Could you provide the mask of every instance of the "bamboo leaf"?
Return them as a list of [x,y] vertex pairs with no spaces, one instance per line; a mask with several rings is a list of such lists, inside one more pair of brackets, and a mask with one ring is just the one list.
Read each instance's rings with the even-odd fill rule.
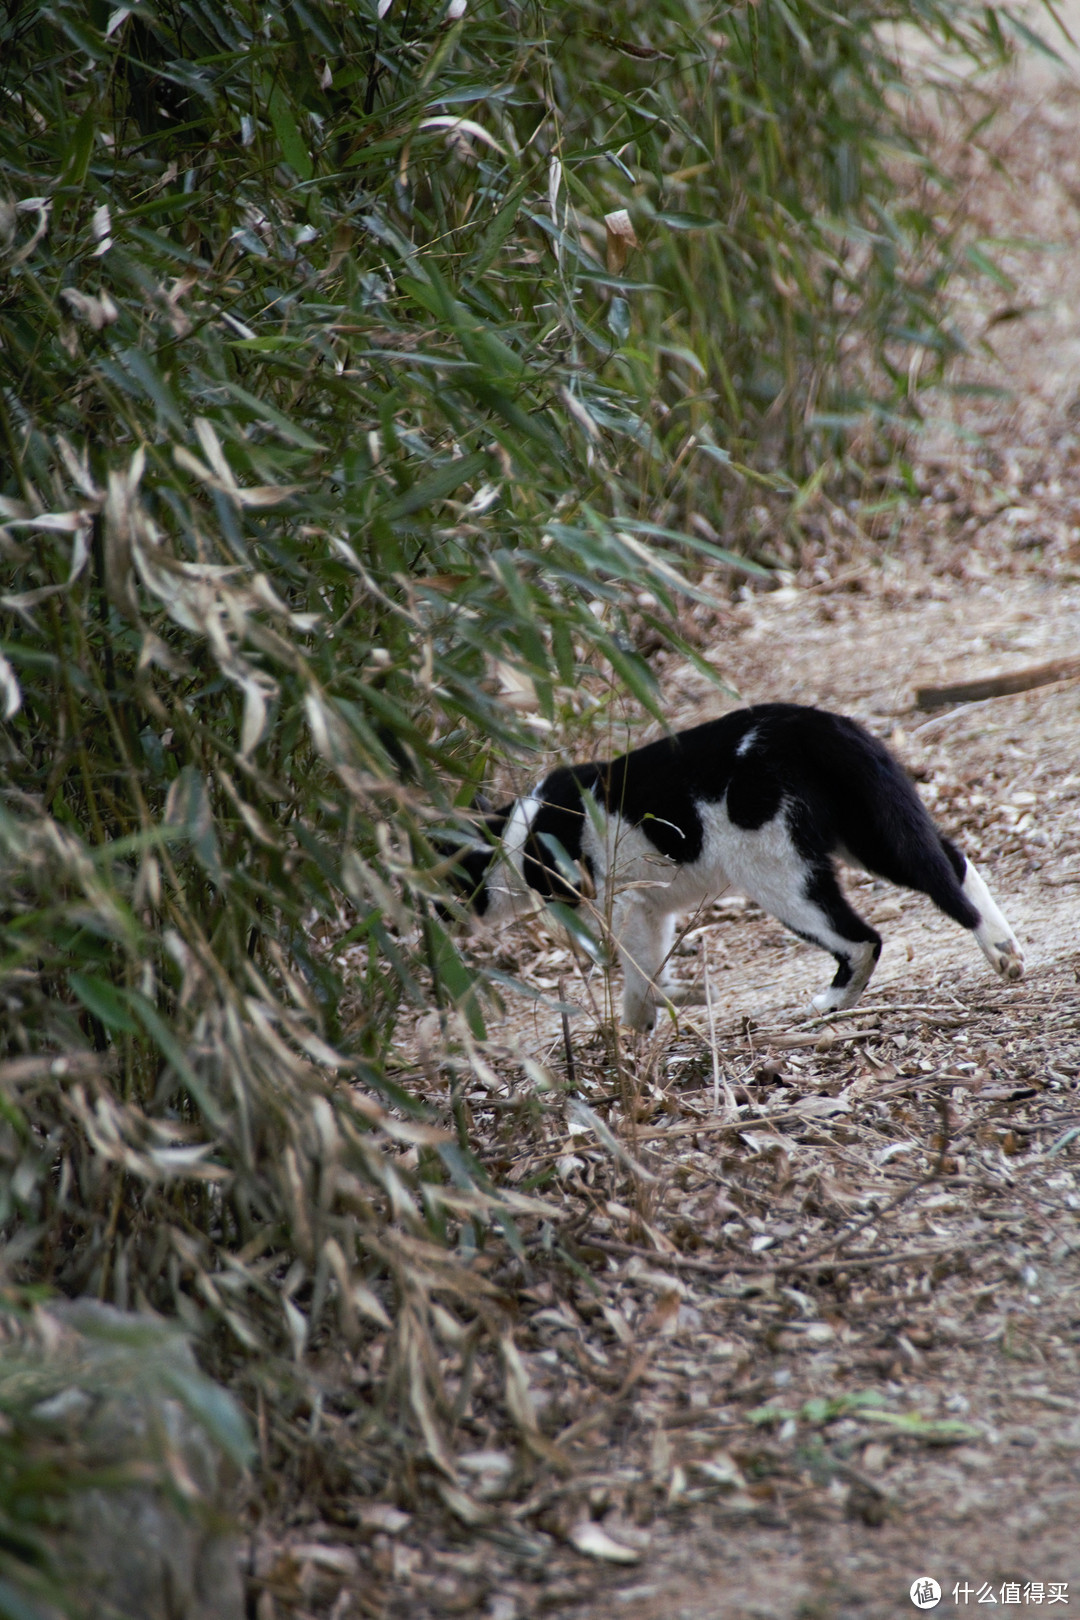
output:
[[118,1032],[135,1033],[139,1026],[128,1010],[116,989],[107,979],[82,973],[74,972],[69,975],[70,986],[83,1006],[109,1029]]
[[411,514],[444,499],[484,470],[488,463],[487,455],[478,452],[453,461],[421,480],[385,509],[385,515],[390,521]]
[[275,87],[267,104],[267,112],[279,141],[284,156],[300,180],[310,180],[315,172],[308,146],[301,136],[293,110],[285,93],[280,87]]

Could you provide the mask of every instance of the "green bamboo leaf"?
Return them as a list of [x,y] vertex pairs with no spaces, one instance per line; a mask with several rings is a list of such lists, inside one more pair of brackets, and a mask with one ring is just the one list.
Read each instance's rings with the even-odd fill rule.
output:
[[435,974],[455,1004],[464,1014],[472,1032],[477,1039],[486,1039],[485,1025],[477,996],[477,976],[463,961],[451,939],[436,921],[429,919],[427,925],[432,943]]
[[796,1417],[795,1411],[789,1408],[770,1405],[765,1405],[749,1410],[746,1414],[746,1418],[749,1423],[759,1427],[771,1427],[779,1425]]
[[255,1459],[255,1448],[248,1425],[238,1405],[227,1392],[202,1373],[177,1363],[165,1363],[161,1368],[161,1380],[164,1386],[180,1400],[188,1411],[238,1468],[247,1469]]
[[224,887],[227,877],[221,858],[211,803],[202,775],[192,766],[184,766],[170,787],[166,801],[164,818],[166,827],[180,830],[189,838],[193,852],[208,875],[219,888]]
[[[977,244],[972,243],[968,245],[965,251],[968,259],[976,268],[996,282],[1000,286],[1011,293],[1016,290],[1016,283],[994,260],[984,249]],[[936,340],[937,334],[931,334]]]
[[84,109],[77,122],[69,142],[66,160],[58,181],[60,187],[71,185],[79,187],[84,185],[92,153],[98,120],[98,108],[92,102]]
[[478,282],[486,275],[516,225],[519,206],[530,185],[530,177],[521,177],[503,199],[494,217],[485,230],[478,245],[475,256],[468,266],[469,276]]
[[624,298],[617,297],[612,299],[609,309],[607,324],[618,342],[622,344],[626,342],[630,333],[630,308],[628,303]]
[[163,418],[174,430],[182,434],[187,430],[176,396],[159,371],[152,356],[140,348],[132,348],[123,352],[120,359],[127,372],[136,379],[160,411]]
[[623,649],[614,640],[608,640],[604,647],[605,655],[632,695],[639,700],[649,713],[660,719],[659,692],[655,678],[647,663],[635,653]]
[[656,214],[657,222],[675,231],[698,231],[720,229],[721,220],[688,212],[665,212]]
[[123,992],[124,998],[147,1034],[156,1045],[200,1107],[209,1124],[220,1128],[225,1121],[220,1107],[194,1069],[179,1040],[157,1009],[140,991],[128,990]]
[[[1014,11],[1002,12],[1007,19],[1008,26],[1018,34],[1028,45],[1060,66],[1067,67],[1066,62],[1058,51],[1040,34],[1023,21]],[[1048,6],[1055,21],[1058,21],[1052,9]]]
[[305,182],[313,177],[314,169],[310,152],[300,133],[295,116],[284,91],[279,87],[275,87],[267,103],[267,112],[286,160],[300,179]]
[[412,486],[406,493],[390,503],[384,510],[384,516],[391,521],[411,514],[444,499],[486,469],[489,459],[483,452],[476,452],[448,463]]
[[875,1421],[885,1423],[900,1432],[936,1444],[956,1444],[983,1438],[981,1431],[973,1425],[958,1420],[928,1418],[918,1413],[898,1413],[886,1411],[875,1411],[872,1415]]
[[560,450],[559,442],[545,423],[532,417],[502,390],[492,386],[488,382],[466,377],[462,379],[462,388],[472,394],[476,401],[497,416],[510,428],[521,434],[524,438],[558,454]]
[[68,976],[70,987],[84,1007],[107,1028],[115,1032],[136,1033],[139,1026],[131,1015],[116,988],[111,982],[98,976],[72,971]]
[[577,909],[561,902],[551,902],[547,908],[554,920],[558,921],[574,941],[596,965],[603,965],[605,958],[605,953],[602,945],[593,929]]
[[320,452],[325,451],[325,445],[310,432],[308,428],[292,419],[276,407],[270,399],[254,394],[236,382],[229,380],[224,386],[233,398],[249,408],[256,418],[275,427],[283,438],[303,449]]

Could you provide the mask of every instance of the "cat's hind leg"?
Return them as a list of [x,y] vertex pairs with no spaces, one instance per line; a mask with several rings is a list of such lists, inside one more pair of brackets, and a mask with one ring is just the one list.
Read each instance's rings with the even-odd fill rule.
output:
[[798,936],[828,951],[836,959],[837,968],[831,985],[812,998],[812,1007],[819,1012],[828,1012],[854,1006],[862,995],[876,966],[882,947],[882,937],[854,911],[840,887],[830,860],[822,860],[807,872],[799,894],[786,896],[781,904],[771,903],[748,890],[748,895]]
[[1021,945],[974,864],[926,818],[901,845],[886,853],[886,859],[863,863],[881,876],[926,894],[941,911],[970,931],[990,965],[1006,981],[1018,981],[1025,972]]
[[[960,894],[977,916],[974,923],[968,923],[981,950],[992,967],[1005,981],[1018,981],[1024,974],[1023,952],[1019,942],[981,875],[973,863],[946,838],[941,841],[959,883]],[[936,895],[931,896],[941,905]]]

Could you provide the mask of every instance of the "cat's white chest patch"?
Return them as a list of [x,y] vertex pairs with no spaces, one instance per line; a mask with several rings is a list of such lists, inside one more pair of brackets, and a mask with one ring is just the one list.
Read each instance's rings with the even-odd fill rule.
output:
[[484,916],[487,923],[509,920],[526,915],[538,909],[540,899],[526,882],[523,871],[525,846],[542,801],[538,793],[534,792],[517,800],[503,834],[501,856],[494,864],[487,882],[488,901]]
[[602,883],[611,885],[615,893],[629,889],[646,890],[665,888],[679,868],[659,851],[642,829],[627,822],[617,814],[609,814],[597,805],[590,794],[591,806],[587,813],[582,840],[583,853]]

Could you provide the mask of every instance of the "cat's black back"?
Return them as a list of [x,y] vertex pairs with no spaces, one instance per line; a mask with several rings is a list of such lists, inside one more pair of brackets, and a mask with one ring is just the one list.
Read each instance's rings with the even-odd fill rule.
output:
[[590,788],[607,811],[642,829],[660,853],[682,864],[693,864],[702,854],[704,830],[698,805],[725,803],[732,824],[751,832],[771,821],[784,804],[796,846],[810,862],[842,849],[870,871],[897,883],[910,884],[912,869],[941,866],[944,889],[954,888],[941,863],[955,865],[908,777],[885,746],[852,719],[811,707],[778,703],[752,706],[657,740],[611,761],[560,768],[548,776],[537,791],[542,805],[532,826],[532,838],[544,846],[546,833],[576,859],[580,852],[582,819],[580,788]]

